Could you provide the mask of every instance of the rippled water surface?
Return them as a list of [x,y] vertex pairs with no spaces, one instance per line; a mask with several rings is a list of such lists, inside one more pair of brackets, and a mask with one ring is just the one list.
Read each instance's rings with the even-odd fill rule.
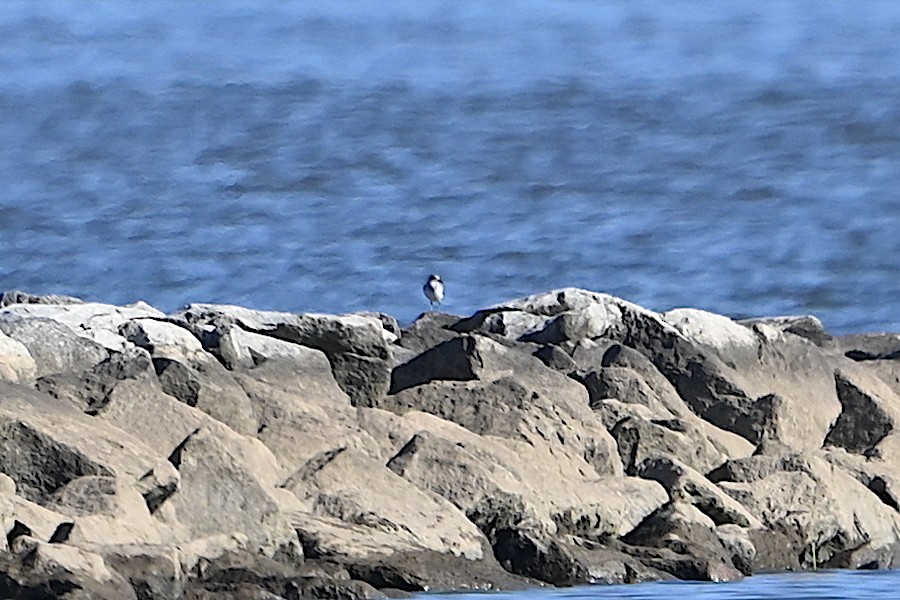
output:
[[594,586],[554,589],[539,588],[521,592],[478,594],[447,594],[419,596],[420,600],[434,599],[438,600],[594,600],[611,599],[634,600],[655,600],[673,598],[688,600],[884,600],[897,598],[900,587],[900,571],[833,571],[829,572],[754,576],[735,583],[720,584],[691,582],[672,582],[606,586]]
[[73,294],[118,304],[143,299],[167,311],[200,300],[296,311],[384,310],[407,322],[428,306],[419,289],[429,272],[440,272],[447,284],[446,310],[460,314],[509,298],[568,285],[608,291],[658,310],[687,304],[737,316],[812,312],[833,331],[900,330],[900,2],[603,2],[567,0],[356,2],[40,2],[4,1],[0,26],[0,288]]

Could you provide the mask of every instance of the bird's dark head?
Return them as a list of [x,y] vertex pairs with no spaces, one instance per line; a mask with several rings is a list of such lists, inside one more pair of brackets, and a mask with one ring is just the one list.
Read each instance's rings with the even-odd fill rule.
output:
[[429,277],[429,282],[434,281],[438,282],[442,282],[440,275],[432,274]]

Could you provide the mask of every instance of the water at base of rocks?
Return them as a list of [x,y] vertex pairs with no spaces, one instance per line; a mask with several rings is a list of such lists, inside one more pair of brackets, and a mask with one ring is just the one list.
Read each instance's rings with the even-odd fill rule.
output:
[[424,600],[429,597],[442,600],[569,600],[591,600],[612,599],[635,600],[657,600],[669,598],[692,600],[884,600],[897,598],[900,587],[900,571],[821,571],[814,573],[770,574],[758,575],[733,583],[685,582],[657,582],[641,584],[608,586],[604,585],[567,588],[537,588],[522,592],[498,592],[494,593],[421,595],[419,600]]

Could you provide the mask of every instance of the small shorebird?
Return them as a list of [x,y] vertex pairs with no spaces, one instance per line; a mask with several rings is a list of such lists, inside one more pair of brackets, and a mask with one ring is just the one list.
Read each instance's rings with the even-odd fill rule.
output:
[[440,305],[444,297],[444,285],[439,275],[431,274],[423,287],[423,292],[431,304],[433,310],[435,305]]

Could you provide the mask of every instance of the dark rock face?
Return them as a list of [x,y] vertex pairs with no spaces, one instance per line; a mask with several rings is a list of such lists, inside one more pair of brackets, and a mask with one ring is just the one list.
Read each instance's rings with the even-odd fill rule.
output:
[[729,582],[762,570],[832,568],[896,568],[900,562],[900,333],[832,338],[815,317],[772,317],[740,321],[688,308],[657,314],[621,299],[585,290],[565,289],[511,301],[462,318],[430,311],[404,329],[391,316],[371,312],[340,316],[279,313],[216,305],[194,305],[168,316],[144,304],[119,307],[10,291],[0,297],[0,515],[6,535],[0,539],[0,597],[166,600],[180,598],[375,599],[425,591],[495,589],[540,584],[626,583],[674,578]]

